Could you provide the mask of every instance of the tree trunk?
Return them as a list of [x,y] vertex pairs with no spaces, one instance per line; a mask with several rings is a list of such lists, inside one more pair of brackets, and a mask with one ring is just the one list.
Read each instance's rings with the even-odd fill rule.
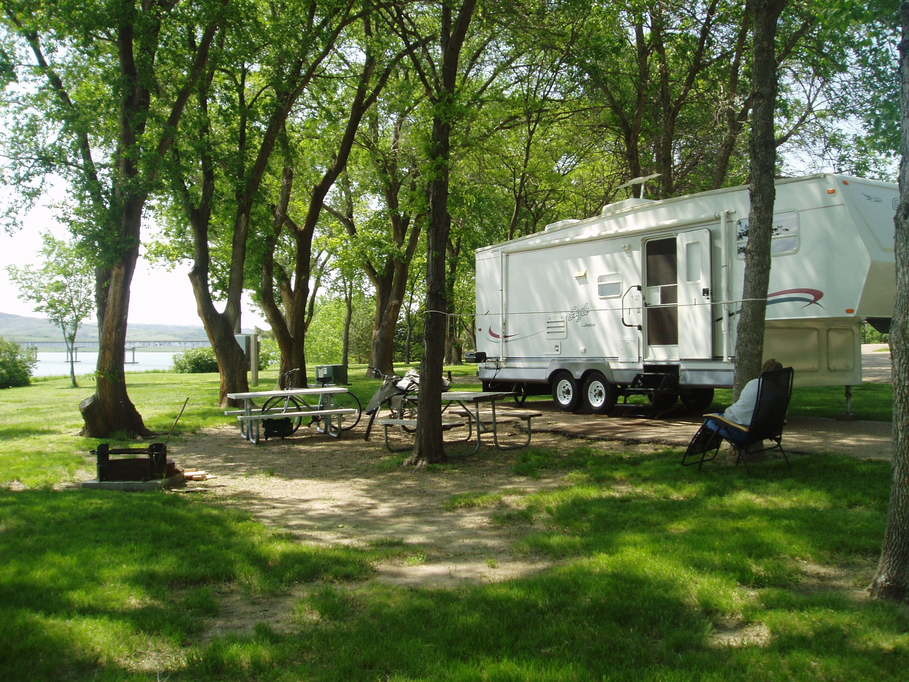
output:
[[899,179],[900,201],[895,218],[896,297],[889,338],[893,363],[892,374],[893,398],[893,452],[892,479],[886,530],[877,570],[870,587],[871,595],[878,598],[906,601],[909,597],[909,2],[903,2],[900,9],[902,30],[902,39],[900,44],[901,86],[901,159]]
[[411,309],[409,305],[405,314],[405,323],[406,329],[404,355],[404,362],[410,364],[412,360],[413,344],[413,317]]
[[[128,435],[146,437],[152,435],[127,394],[124,367],[130,285],[138,255],[138,241],[136,246],[127,250],[117,264],[108,271],[103,317],[99,319],[99,350],[96,368],[96,389],[94,395],[80,403],[80,411],[84,421],[83,436],[97,438],[108,437],[115,432],[124,432]],[[138,232],[141,208],[133,212],[130,228]]]
[[71,384],[71,388],[78,388],[78,385],[74,368],[75,360],[74,354],[75,348],[75,339],[78,327],[76,329],[72,334],[67,333],[66,327],[61,324],[61,330],[63,334],[67,356],[69,360],[69,368]]
[[[223,406],[229,406],[233,403],[226,397],[228,393],[245,392],[249,390],[247,375],[247,360],[234,335],[234,324],[231,317],[226,313],[220,313],[214,308],[208,284],[207,243],[201,250],[197,243],[196,264],[189,275],[196,301],[198,313],[217,360],[219,372],[219,403]],[[199,255],[200,250],[205,256]]]
[[377,278],[374,282],[376,289],[376,309],[372,339],[370,364],[384,373],[389,373],[393,370],[394,350],[394,336],[401,308],[403,292],[401,290],[406,283],[406,268],[402,283],[402,278],[387,277]]
[[736,364],[734,392],[736,398],[747,381],[759,375],[762,363],[766,305],[771,263],[770,253],[775,195],[774,177],[776,158],[774,115],[777,86],[775,40],[778,18],[787,0],[752,0],[747,8],[752,14],[753,36],[753,110],[749,153],[751,173],[750,194],[751,203],[745,259],[742,308],[737,327],[735,352]]
[[456,115],[456,82],[461,49],[476,5],[476,0],[463,0],[456,19],[452,24],[452,8],[443,4],[442,13],[441,47],[442,59],[438,91],[431,94],[434,106],[429,165],[433,173],[429,188],[430,221],[428,233],[427,284],[427,306],[424,337],[425,351],[421,367],[419,409],[421,417],[418,423],[414,451],[410,463],[419,465],[445,461],[441,415],[442,371],[448,307],[445,262],[451,220],[448,212],[451,122]]
[[750,102],[741,107],[737,106],[737,99],[741,74],[742,59],[745,52],[750,21],[747,12],[745,12],[738,32],[732,59],[729,65],[729,74],[726,85],[726,99],[724,103],[725,115],[725,128],[723,138],[713,166],[711,187],[720,188],[725,184],[728,174],[730,162],[750,106]]

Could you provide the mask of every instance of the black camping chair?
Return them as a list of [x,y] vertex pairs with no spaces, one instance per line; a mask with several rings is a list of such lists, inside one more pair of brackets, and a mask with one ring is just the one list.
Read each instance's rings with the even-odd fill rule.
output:
[[[714,460],[723,441],[727,440],[736,452],[736,464],[747,460],[748,456],[778,448],[788,467],[790,462],[781,444],[786,416],[791,396],[794,370],[790,367],[764,373],[760,377],[756,402],[750,426],[746,427],[727,420],[718,414],[705,415],[722,425],[719,431],[708,428],[706,421],[694,435],[682,459],[682,465],[697,464],[699,469],[704,462]],[[771,446],[753,450],[754,445],[760,446],[764,440],[771,441]]]

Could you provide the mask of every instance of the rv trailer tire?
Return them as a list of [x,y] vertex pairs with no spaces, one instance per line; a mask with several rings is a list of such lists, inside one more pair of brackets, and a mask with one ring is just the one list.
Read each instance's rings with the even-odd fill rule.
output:
[[702,413],[709,408],[713,401],[714,395],[714,390],[711,386],[706,388],[684,388],[680,389],[680,398],[686,409],[692,412]]
[[572,412],[576,410],[580,402],[581,397],[579,387],[577,382],[568,371],[559,371],[554,374],[551,383],[553,400],[557,408],[563,411]]
[[606,379],[601,372],[591,372],[585,380],[582,392],[585,408],[592,414],[608,414],[616,404],[619,396],[618,388]]

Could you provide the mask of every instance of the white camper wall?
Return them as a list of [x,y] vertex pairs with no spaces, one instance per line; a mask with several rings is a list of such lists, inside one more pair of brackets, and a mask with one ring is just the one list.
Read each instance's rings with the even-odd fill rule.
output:
[[508,354],[515,357],[638,357],[637,332],[621,326],[621,298],[627,288],[640,282],[640,240],[601,239],[582,243],[558,245],[547,248],[506,253],[506,289],[508,296],[507,318],[509,331]]

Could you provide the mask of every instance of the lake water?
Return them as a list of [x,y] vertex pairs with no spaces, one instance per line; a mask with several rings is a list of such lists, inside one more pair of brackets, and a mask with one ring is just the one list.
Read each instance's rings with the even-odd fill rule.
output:
[[[181,351],[144,351],[138,351],[134,353],[126,352],[125,372],[136,372],[154,370],[173,370],[173,355],[178,355]],[[68,376],[70,371],[65,352],[37,352],[38,362],[33,369],[32,376],[40,377],[55,376]],[[75,365],[75,371],[77,375],[91,374],[95,371],[97,359],[97,352],[79,351]]]

